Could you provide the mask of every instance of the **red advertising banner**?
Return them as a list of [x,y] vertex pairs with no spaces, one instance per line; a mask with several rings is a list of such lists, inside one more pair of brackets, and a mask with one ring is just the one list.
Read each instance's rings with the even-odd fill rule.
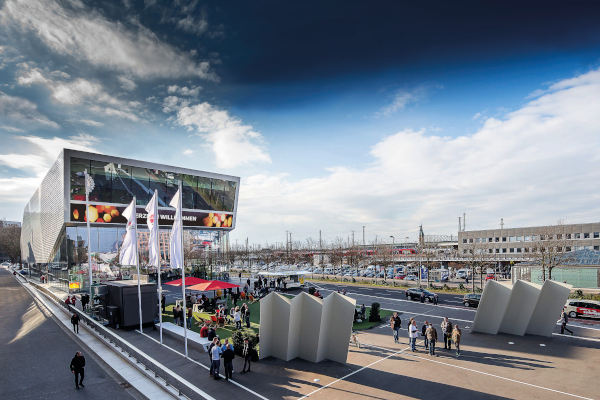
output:
[[[231,228],[233,221],[233,214],[223,213],[212,213],[193,211],[183,211],[182,219],[184,227],[221,228]],[[117,206],[94,203],[90,203],[90,223],[119,224],[127,224],[127,219],[121,215],[127,206]],[[71,203],[70,218],[70,222],[87,222],[86,204]],[[159,226],[172,226],[175,218],[175,209],[159,209]],[[147,213],[143,207],[136,207],[137,221],[138,225],[146,225]]]

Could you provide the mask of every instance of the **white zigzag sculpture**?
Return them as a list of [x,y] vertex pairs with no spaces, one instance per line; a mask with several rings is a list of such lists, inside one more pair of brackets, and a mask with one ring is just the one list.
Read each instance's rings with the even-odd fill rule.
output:
[[260,301],[260,359],[270,356],[288,361],[297,357],[313,362],[317,362],[327,359],[346,364],[355,308],[355,300],[338,293],[332,293],[323,300],[304,292],[291,299],[272,292]]
[[517,335],[531,334],[551,337],[557,321],[568,298],[572,285],[546,280],[543,285],[535,284],[518,279],[514,285],[490,281],[486,284],[471,329],[471,333],[476,331],[490,334],[505,333]]

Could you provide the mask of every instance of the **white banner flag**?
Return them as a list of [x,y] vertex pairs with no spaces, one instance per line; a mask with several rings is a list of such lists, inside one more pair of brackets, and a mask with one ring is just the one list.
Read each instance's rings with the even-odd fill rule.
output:
[[124,210],[122,215],[128,220],[127,226],[126,228],[127,232],[121,248],[119,262],[122,265],[137,265],[138,259],[137,232],[137,223],[136,208],[134,203],[135,198],[130,205]]
[[160,254],[158,246],[158,210],[158,203],[157,194],[156,191],[150,202],[145,209],[147,212],[147,224],[150,232],[149,237],[148,250],[149,248],[149,256],[148,265],[153,266],[159,267],[160,259]]
[[182,250],[183,246],[182,239],[181,212],[180,195],[179,189],[170,203],[170,205],[176,209],[175,220],[172,227],[171,231],[170,242],[170,248],[169,250],[170,254],[171,268],[182,268],[183,266]]

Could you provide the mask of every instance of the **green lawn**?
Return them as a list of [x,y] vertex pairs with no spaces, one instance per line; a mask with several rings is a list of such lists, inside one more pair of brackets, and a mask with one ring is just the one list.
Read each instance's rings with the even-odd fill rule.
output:
[[[392,314],[392,311],[380,310],[381,321],[377,322],[368,322],[368,316],[370,311],[370,307],[366,307],[367,318],[361,322],[354,322],[353,326],[353,330],[366,330],[384,323],[388,323],[389,319]],[[250,310],[250,323],[251,327],[257,334],[259,333],[260,313],[260,302],[255,302],[254,304],[250,304],[246,301],[238,300],[237,304],[240,308],[242,304],[247,303]],[[235,330],[235,325],[227,325],[223,328],[219,328],[215,331],[222,341],[226,338],[231,339],[232,334]],[[198,324],[200,318],[210,320],[210,316],[215,314],[201,313],[194,313],[194,318],[192,326],[192,331],[199,333],[200,328]],[[165,306],[165,313],[162,314],[163,318],[163,322],[174,322],[172,310],[175,305],[176,304],[172,303]],[[231,309],[232,301],[228,298],[228,309]],[[289,298],[294,296],[283,295]],[[245,321],[243,321],[243,325],[245,328]]]
[[356,331],[361,330],[365,330],[370,329],[375,326],[377,326],[383,323],[385,324],[389,323],[390,318],[393,313],[392,311],[384,310],[380,309],[380,313],[381,321],[375,322],[368,322],[368,318],[370,310],[370,307],[366,307],[366,318],[361,322],[354,322],[352,329]]

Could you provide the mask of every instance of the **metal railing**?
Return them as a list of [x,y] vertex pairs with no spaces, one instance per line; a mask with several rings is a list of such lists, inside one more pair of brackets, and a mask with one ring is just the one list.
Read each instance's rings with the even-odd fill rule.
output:
[[80,310],[70,305],[65,304],[57,295],[45,288],[35,283],[29,281],[29,283],[52,300],[70,314],[76,313],[86,325],[99,336],[103,338],[133,360],[156,378],[163,380],[166,386],[170,386],[176,390],[180,396],[184,396],[192,400],[199,399],[206,399],[196,389],[193,385],[183,379],[157,361],[147,355],[125,340],[102,325]]

